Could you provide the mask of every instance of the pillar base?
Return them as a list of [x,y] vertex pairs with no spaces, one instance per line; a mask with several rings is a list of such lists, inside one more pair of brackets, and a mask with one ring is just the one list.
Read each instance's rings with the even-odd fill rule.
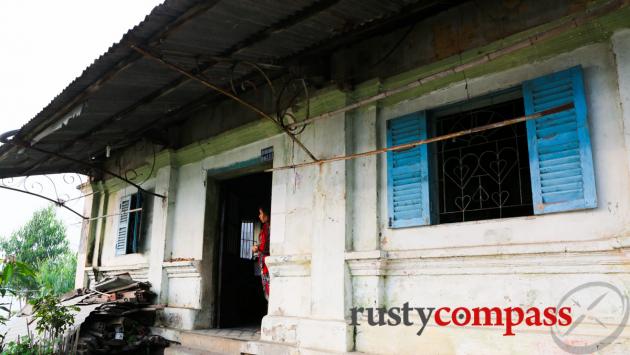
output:
[[298,317],[276,316],[267,315],[262,320],[261,340],[263,341],[291,345],[317,350],[343,353],[344,352],[350,351],[354,348],[353,337],[353,328],[344,320],[326,320]]

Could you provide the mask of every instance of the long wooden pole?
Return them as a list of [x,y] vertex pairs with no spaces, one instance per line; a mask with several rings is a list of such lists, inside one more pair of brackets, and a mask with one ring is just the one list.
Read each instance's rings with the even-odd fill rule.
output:
[[85,216],[84,216],[78,212],[67,206],[65,204],[63,201],[58,201],[42,195],[28,191],[10,187],[8,186],[0,185],[0,188],[13,191],[27,194],[47,200],[53,203],[58,206],[62,207],[68,210],[79,217],[83,220],[87,220],[89,218]]
[[342,156],[338,156],[321,160],[317,162],[308,162],[267,169],[266,172],[300,168],[320,164],[353,159],[379,154],[391,151],[395,151],[408,149],[427,144],[451,139],[466,135],[506,126],[538,118],[574,108],[573,102],[542,111],[534,114],[506,120],[477,127],[426,139],[399,145],[358,153]]

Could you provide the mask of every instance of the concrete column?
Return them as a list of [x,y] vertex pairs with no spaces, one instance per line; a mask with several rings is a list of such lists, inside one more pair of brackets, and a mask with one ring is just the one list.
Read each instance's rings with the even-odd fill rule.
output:
[[163,178],[169,181],[167,206],[164,206],[166,215],[159,219],[167,223],[162,227],[156,253],[151,256],[150,265],[162,261],[161,274],[157,270],[151,275],[157,279],[159,274],[162,278],[160,292],[161,302],[168,304],[159,316],[158,323],[167,327],[183,329],[196,329],[209,327],[210,317],[208,305],[204,303],[203,277],[204,233],[206,202],[206,187],[207,173],[200,162],[180,166],[176,169],[172,169]]
[[[353,330],[347,319],[352,297],[350,274],[345,258],[352,243],[352,231],[350,207],[351,162],[340,161],[293,170],[274,172],[274,185],[272,201],[272,221],[271,225],[272,255],[267,260],[271,276],[271,289],[269,313],[263,320],[261,338],[264,344],[281,344],[330,353],[341,353],[353,350]],[[352,130],[349,116],[344,113],[334,117],[309,125],[299,138],[319,159],[343,155],[353,149],[348,142]],[[308,157],[288,140],[284,152],[277,151],[276,163],[281,165],[309,161]],[[330,91],[322,102],[338,104],[345,99],[345,94]]]
[[[380,160],[378,154],[350,161],[352,170],[350,187],[352,191],[349,212],[352,228],[351,234],[352,246],[352,251],[346,253],[345,257],[350,269],[353,294],[351,307],[381,307],[385,305],[384,254],[381,250],[379,230],[378,193]],[[377,129],[378,105],[371,105],[354,113],[351,136],[352,146],[352,153],[374,150],[380,147],[378,140]]]
[[626,158],[628,161],[628,165],[630,168],[630,29],[624,29],[614,33],[611,39],[613,51],[615,56],[617,69],[619,90],[623,119],[623,131],[626,149]]
[[172,235],[169,231],[172,225],[176,198],[176,186],[177,172],[170,164],[159,169],[156,175],[155,192],[166,196],[166,200],[158,197],[153,197],[153,216],[152,223],[149,267],[148,276],[148,280],[151,282],[153,291],[158,294],[159,303],[167,303],[167,279],[163,269],[163,263],[165,259],[165,255],[168,255],[171,243],[169,239]]
[[[96,219],[89,221],[83,221],[77,257],[77,267],[75,277],[75,288],[82,288],[87,287],[86,274],[86,267],[90,267],[91,260],[88,259],[88,254],[93,251]],[[98,213],[100,198],[97,194],[91,194],[94,189],[90,184],[81,190],[81,194],[88,195],[84,200],[83,216],[94,217],[99,214]]]
[[[347,168],[350,162],[341,161],[319,165],[314,198],[312,250],[311,263],[311,307],[312,321],[301,322],[298,336],[300,345],[307,348],[313,348],[339,352],[352,350],[353,345],[351,329],[345,319],[351,296],[349,272],[345,262],[345,254],[348,244],[347,195]],[[342,155],[346,154],[347,117],[342,115],[318,123],[315,128],[315,141],[322,149],[317,153],[322,157]]]
[[[378,227],[378,173],[378,155],[370,156],[349,161],[352,172],[349,184],[351,191],[349,195],[349,214],[351,218],[351,229],[352,251],[368,251],[380,249],[380,241]],[[352,153],[362,152],[377,149],[376,124],[378,113],[377,105],[372,105],[357,112],[352,116],[352,131],[348,140],[352,142]]]
[[[107,218],[100,218],[92,222],[95,222],[94,228],[94,237],[93,241],[91,267],[95,268],[100,266],[100,258],[104,236],[105,231],[105,227],[107,223]],[[96,205],[95,216],[99,216],[106,215],[108,210],[109,195],[109,191],[105,187],[103,183],[99,183],[100,198],[97,207]]]

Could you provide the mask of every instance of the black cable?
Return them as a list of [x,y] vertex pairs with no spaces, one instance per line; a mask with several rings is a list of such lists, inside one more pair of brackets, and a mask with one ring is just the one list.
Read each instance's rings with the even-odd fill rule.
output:
[[153,153],[153,161],[151,169],[149,173],[143,182],[139,183],[139,185],[143,185],[145,183],[150,179],[153,174],[155,168],[156,162],[156,154],[155,145],[153,144],[151,144]]
[[412,24],[407,30],[399,39],[390,49],[387,53],[374,63],[370,65],[370,69],[374,69],[375,68],[389,58],[400,46],[404,41],[411,33],[414,30],[417,23]]

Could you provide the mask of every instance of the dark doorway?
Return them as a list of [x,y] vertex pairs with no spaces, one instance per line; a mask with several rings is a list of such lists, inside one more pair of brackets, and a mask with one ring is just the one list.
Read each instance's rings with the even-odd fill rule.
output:
[[271,198],[271,173],[257,173],[222,181],[220,185],[220,241],[218,247],[219,276],[218,281],[217,324],[218,328],[226,328],[253,325],[259,326],[262,319],[267,312],[267,305],[262,288],[260,275],[257,271],[256,263],[252,258],[251,248],[252,244],[257,242],[260,225],[258,218],[258,206],[265,206],[269,209]]

